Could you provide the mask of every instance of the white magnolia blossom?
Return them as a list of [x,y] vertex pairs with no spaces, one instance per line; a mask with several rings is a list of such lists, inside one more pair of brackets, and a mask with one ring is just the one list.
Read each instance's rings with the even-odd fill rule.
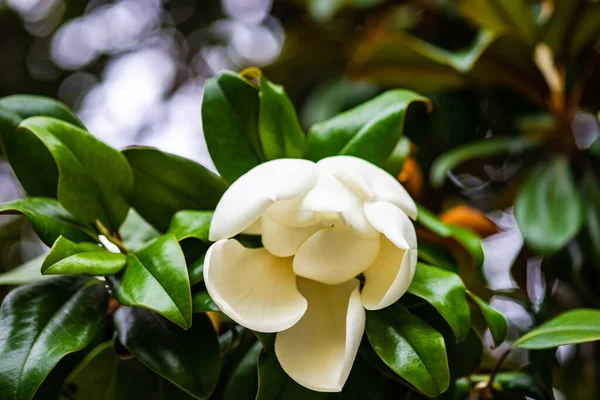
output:
[[[365,328],[366,310],[377,310],[393,304],[405,293],[413,278],[417,259],[417,242],[414,227],[409,218],[415,219],[417,214],[415,203],[400,183],[385,171],[364,160],[348,156],[335,156],[315,162],[298,159],[280,159],[264,163],[252,169],[233,183],[223,196],[215,211],[210,228],[210,240],[215,242],[208,251],[204,266],[205,283],[210,295],[223,312],[239,324],[255,331],[270,333],[276,332],[275,353],[282,367],[291,378],[309,389],[325,392],[340,392],[348,377]],[[240,233],[261,234],[264,248],[251,249],[230,238]],[[364,275],[364,285],[355,277]]]

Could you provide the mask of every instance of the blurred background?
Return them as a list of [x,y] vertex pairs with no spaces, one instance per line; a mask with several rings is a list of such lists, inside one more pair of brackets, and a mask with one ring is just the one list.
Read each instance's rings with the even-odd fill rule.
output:
[[[15,94],[37,94],[56,98],[75,110],[90,132],[119,149],[132,144],[153,146],[213,167],[203,139],[200,109],[204,81],[223,69],[238,71],[251,65],[263,68],[268,79],[283,85],[295,104],[305,128],[364,101],[391,87],[405,87],[430,96],[435,110],[428,117],[407,121],[409,135],[415,149],[416,170],[404,172],[415,196],[438,214],[460,203],[482,210],[494,224],[484,233],[485,272],[492,304],[508,316],[512,339],[532,326],[548,302],[561,303],[556,310],[598,303],[598,293],[581,297],[576,284],[564,283],[546,271],[546,261],[526,250],[511,211],[516,187],[523,179],[523,170],[538,162],[542,155],[505,154],[468,169],[450,170],[446,184],[440,189],[424,184],[432,161],[447,150],[478,139],[554,129],[546,105],[553,92],[548,86],[548,74],[532,56],[528,41],[490,40],[480,29],[496,34],[497,21],[488,21],[489,11],[460,8],[465,1],[443,0],[90,0],[0,0],[0,97]],[[598,66],[599,1],[585,0],[549,1],[526,1],[537,27],[551,25],[565,3],[579,3],[565,28],[547,37],[548,43],[581,36],[574,25],[587,27],[576,49],[570,44],[553,46],[556,58],[566,67],[566,82],[577,84],[577,77],[583,76],[586,90],[581,92],[568,127],[580,151],[589,147],[600,134],[597,115],[600,105],[600,72]],[[593,344],[576,350],[572,345],[557,349],[555,362],[567,368],[555,381],[555,398],[594,399],[598,392],[594,382],[600,382],[600,354]],[[4,216],[0,218],[0,272],[46,251],[23,218]],[[0,157],[0,203],[24,196],[9,167]],[[527,364],[526,354],[515,350],[506,366],[512,368]],[[505,347],[489,351],[491,339],[486,333],[488,368]],[[572,266],[579,249],[566,249]],[[528,36],[518,20],[512,30]],[[586,19],[588,5],[598,19]]]

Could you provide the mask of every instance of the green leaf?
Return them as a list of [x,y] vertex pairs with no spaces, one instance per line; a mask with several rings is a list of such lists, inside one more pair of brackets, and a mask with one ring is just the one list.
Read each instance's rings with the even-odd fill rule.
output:
[[503,153],[521,153],[532,148],[537,146],[539,142],[530,138],[524,137],[506,138],[508,137],[492,137],[494,138],[484,139],[476,142],[468,143],[462,146],[456,147],[439,157],[432,165],[430,171],[430,181],[434,187],[440,187],[445,181],[449,171],[466,161],[475,158],[480,158],[487,157]]
[[223,179],[201,165],[189,160],[148,147],[131,147],[122,151],[130,163],[134,173],[135,181],[135,193],[132,204],[141,216],[156,228],[162,232],[166,231],[175,213],[183,209],[213,210],[227,187]]
[[212,218],[214,212],[206,211],[183,210],[176,213],[173,218],[169,227],[168,232],[174,234],[179,241],[188,238],[195,238],[203,241],[208,242],[209,231]]
[[442,222],[431,212],[421,205],[417,204],[418,213],[417,222],[433,233],[441,237],[454,239],[470,254],[476,267],[479,268],[483,265],[484,257],[483,248],[481,244],[481,238],[474,233],[468,230],[452,225],[447,225]]
[[186,261],[191,285],[194,285],[204,280],[203,272],[205,258],[207,252],[210,247],[210,242],[205,242],[194,239],[185,239],[180,242]]
[[600,184],[596,179],[592,173],[589,170],[585,175],[583,181],[583,194],[586,204],[586,219],[584,227],[584,239],[586,242],[586,247],[590,249],[591,258],[595,260],[600,260]]
[[39,196],[56,198],[58,182],[58,169],[49,151],[36,136],[27,131],[17,129],[18,125],[26,118],[34,116],[47,116],[57,118],[83,128],[83,124],[66,106],[56,100],[40,96],[24,95],[16,95],[0,98],[0,140],[6,157],[28,196]]
[[462,377],[469,376],[479,369],[483,354],[483,344],[481,339],[474,329],[470,329],[467,337],[460,343],[455,343],[447,340],[446,345],[449,364],[449,368],[452,380]]
[[259,379],[258,393],[255,400],[324,400],[328,393],[324,393],[312,391],[300,385],[291,379],[285,372],[280,365],[274,353],[264,353],[260,355],[258,365]]
[[311,17],[316,21],[322,23],[329,21],[333,17],[340,11],[345,8],[365,8],[374,6],[383,3],[385,0],[308,0],[307,5],[308,11]]
[[503,315],[488,304],[482,299],[467,289],[467,293],[479,309],[489,329],[493,339],[495,347],[497,347],[504,342],[507,335],[508,329],[507,321]]
[[512,30],[516,32],[528,43],[533,43],[536,38],[536,23],[532,12],[525,0],[461,0],[459,4],[461,13],[481,28],[497,32],[503,32]]
[[258,360],[263,348],[261,342],[256,342],[238,363],[231,374],[223,395],[221,400],[254,400],[256,396],[258,388]]
[[47,278],[41,274],[41,267],[45,258],[45,254],[34,258],[15,268],[1,274],[0,275],[0,285],[22,285],[38,281]]
[[466,298],[466,294],[465,287],[460,277],[456,274],[443,269],[421,263],[418,263],[414,277],[410,286],[408,292],[425,300],[435,308],[452,329],[458,342],[463,341],[469,334],[471,322],[470,317],[470,310]]
[[422,260],[427,263],[452,272],[457,272],[458,268],[451,254],[445,249],[431,244],[425,243],[418,243],[418,257]]
[[535,328],[514,342],[511,347],[519,347],[529,349],[547,349],[569,344],[576,344],[600,340],[600,310],[590,309],[575,309],[566,312]]
[[367,313],[366,332],[370,343],[379,357],[396,373],[426,395],[432,397],[442,393],[449,387],[449,370],[445,344],[442,335],[430,326],[399,305],[395,304],[382,310]]
[[104,323],[109,295],[100,281],[73,277],[62,277],[45,280],[15,289],[6,297],[0,309],[0,355],[0,398],[7,400],[30,400],[44,379],[61,358],[70,353],[83,349],[96,335]]
[[259,80],[260,84],[259,89],[259,121],[258,130],[263,152],[266,160],[271,160],[281,158],[302,158],[306,147],[306,138],[299,121],[293,104],[285,92],[284,88],[271,82],[258,70],[253,69],[251,73],[257,73],[260,75]]
[[142,218],[135,210],[131,209],[127,217],[119,231],[126,248],[132,251],[137,251],[146,246],[150,242],[160,236],[160,233],[151,225]]
[[216,311],[221,311],[218,307],[214,302],[210,296],[207,291],[200,291],[192,295],[192,299],[193,311],[195,313],[201,312]]
[[84,359],[69,375],[65,381],[59,400],[114,400],[114,396],[116,376],[119,360],[114,350],[112,340],[99,345],[90,352]]
[[121,307],[115,314],[114,321],[120,342],[135,356],[147,366],[179,387],[194,396],[200,398],[208,397],[214,389],[219,373],[219,345],[216,337],[216,333],[208,317],[204,314],[194,314],[192,328],[185,331],[152,311],[135,307]]
[[55,243],[44,261],[42,265],[42,274],[46,275],[57,274],[75,274],[96,276],[109,275],[113,275],[119,272],[125,265],[127,260],[125,255],[121,254],[112,253],[96,244],[83,242],[81,243],[75,243],[61,236]]
[[237,74],[229,72],[223,72],[206,82],[202,106],[202,117],[203,129],[209,152],[214,163],[220,174],[227,182],[231,183],[264,160],[261,150],[258,132],[258,124],[259,102],[257,88]]
[[[316,161],[323,158],[340,154],[359,157],[383,167],[403,135],[405,117],[410,105],[416,102],[424,103],[430,110],[432,106],[431,102],[425,97],[409,90],[390,90],[359,106],[338,115],[331,119],[314,125],[310,130],[307,158]],[[389,171],[395,173],[400,171]]]
[[110,279],[115,296],[122,305],[138,306],[154,310],[185,329],[190,328],[192,321],[192,306],[189,277],[183,253],[174,235],[168,234],[157,239],[144,248],[137,252],[128,254],[126,268],[117,276]]
[[550,255],[562,248],[578,233],[584,223],[585,215],[585,205],[572,176],[567,160],[563,158],[556,158],[551,162],[536,169],[527,180],[517,197],[515,203],[515,217],[520,230],[528,246],[541,255]]
[[[494,384],[494,391],[500,393],[512,393],[529,397],[535,400],[548,400],[549,398],[541,387],[538,381],[532,376],[524,372],[504,372],[497,374]],[[489,381],[489,375],[473,375],[471,378],[472,383],[476,384]]]
[[90,241],[95,235],[90,228],[83,225],[79,222],[54,199],[48,198],[39,198],[33,197],[31,198],[23,199],[0,205],[0,214],[23,214],[30,220],[35,231],[40,238],[46,245],[51,246],[57,240],[59,236],[63,236],[77,242],[84,241]]
[[98,219],[112,231],[116,231],[126,217],[129,210],[129,203],[133,190],[133,175],[125,157],[115,149],[102,142],[83,129],[54,118],[42,117],[31,117],[22,122],[20,127],[34,133],[46,146],[54,158],[59,170],[58,199],[63,206],[81,221],[93,223]]

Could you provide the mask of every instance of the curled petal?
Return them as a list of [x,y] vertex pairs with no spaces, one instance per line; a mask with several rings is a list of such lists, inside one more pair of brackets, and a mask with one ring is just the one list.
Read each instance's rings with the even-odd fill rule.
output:
[[320,168],[324,168],[328,170],[339,179],[354,190],[361,193],[368,199],[373,200],[385,201],[393,204],[397,206],[413,219],[417,218],[417,209],[414,201],[399,181],[384,170],[364,160],[350,156],[335,156],[320,160],[317,164]]
[[285,200],[304,195],[314,186],[317,178],[317,169],[315,164],[311,161],[296,159],[278,159],[261,164],[252,169],[232,184],[224,194],[216,208],[210,227],[209,240],[215,241],[232,237],[250,227],[270,205],[279,200]]
[[265,212],[264,216],[282,224],[294,227],[303,227],[314,224],[318,221],[317,214],[315,211],[308,209],[304,209],[300,208],[304,197],[299,197],[291,199],[279,201],[271,205]]
[[417,254],[416,250],[408,250],[399,248],[393,243],[385,237],[382,237],[381,244],[381,249],[377,258],[369,268],[364,272],[365,282],[361,295],[364,307],[368,310],[376,310],[384,308],[396,302],[407,290],[411,283],[415,273],[417,260]]
[[416,233],[412,222],[404,212],[396,206],[387,202],[380,201],[374,202],[366,202],[364,206],[366,216],[368,220],[377,231],[382,233],[399,248],[406,249],[417,249],[417,242]]
[[312,390],[323,392],[337,392],[341,391],[347,379],[358,350],[365,327],[365,311],[360,301],[359,281],[355,279],[338,285],[326,285],[310,280],[298,278],[299,291],[308,299],[308,309],[300,321],[288,330],[278,333],[275,342],[275,353],[282,367],[289,376],[300,384]]
[[319,224],[315,224],[305,227],[292,227],[284,225],[263,216],[262,221],[262,242],[265,248],[272,254],[279,257],[289,257],[294,255],[305,241],[312,235],[323,227]]
[[297,275],[328,284],[338,284],[349,280],[366,270],[376,258],[380,247],[379,236],[364,238],[351,229],[339,223],[331,227],[322,229],[310,237],[303,243],[294,257],[293,266]]
[[207,252],[204,265],[204,279],[209,294],[222,311],[240,325],[259,332],[279,332],[294,325],[306,311],[307,301],[296,288],[296,277],[293,271],[291,259],[275,257],[263,248],[247,249],[235,240],[222,240],[213,244]]

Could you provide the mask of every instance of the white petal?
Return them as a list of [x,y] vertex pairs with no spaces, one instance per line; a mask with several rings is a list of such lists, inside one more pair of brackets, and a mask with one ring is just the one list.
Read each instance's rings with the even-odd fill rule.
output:
[[317,222],[317,214],[314,210],[302,209],[300,207],[305,197],[297,197],[292,199],[279,201],[273,204],[265,211],[264,216],[282,224],[290,226],[299,227],[307,226]]
[[216,208],[210,227],[209,240],[215,241],[232,237],[241,232],[253,224],[270,205],[279,200],[284,200],[304,195],[314,186],[317,176],[317,169],[314,163],[310,161],[297,159],[277,159],[259,165],[246,173],[233,183],[224,194]]
[[381,245],[381,249],[378,257],[372,265],[364,272],[365,282],[361,295],[364,307],[369,310],[376,310],[384,308],[394,303],[406,292],[412,281],[416,268],[417,258],[417,254],[416,250],[407,250],[398,248],[391,241],[382,236]]
[[363,208],[363,200],[348,188],[334,176],[330,173],[326,171],[319,171],[317,183],[303,199],[300,208],[304,210],[312,210],[319,213],[321,219],[333,217],[332,220],[337,219],[337,214],[341,215],[344,223],[366,236],[376,236],[376,232],[366,219]]
[[241,232],[242,234],[255,235],[261,235],[262,227],[262,218],[259,217],[259,218],[255,220],[252,224]]
[[404,249],[417,249],[417,240],[414,226],[412,222],[405,213],[405,212],[393,204],[382,201],[366,202],[364,206],[366,216],[368,220],[377,231],[382,233],[398,247]]
[[279,332],[294,325],[306,311],[307,301],[296,288],[296,277],[293,272],[291,258],[281,258],[273,256],[263,248],[247,249],[235,240],[222,240],[213,244],[207,252],[204,265],[204,279],[209,294],[222,311],[240,325],[259,332]]
[[275,342],[275,353],[284,371],[298,383],[312,390],[323,392],[337,392],[341,391],[347,379],[358,350],[365,327],[365,311],[360,301],[359,283],[356,279],[333,286],[299,278],[298,283],[299,290],[308,300],[308,308],[302,319],[290,329],[277,334]]
[[279,257],[289,257],[294,255],[305,241],[312,235],[322,228],[321,224],[317,223],[306,227],[292,227],[281,224],[266,217],[262,217],[262,242],[265,248],[272,254]]
[[376,258],[380,249],[379,236],[366,238],[360,236],[350,228],[339,223],[331,227],[322,229],[306,240],[295,255],[293,263],[294,269],[297,275],[328,284],[338,284],[353,278],[368,268]]
[[362,159],[350,156],[335,156],[320,160],[317,164],[320,168],[324,168],[328,170],[345,183],[371,200],[379,200],[389,202],[399,207],[414,220],[417,216],[417,209],[414,201],[400,182],[384,170]]

